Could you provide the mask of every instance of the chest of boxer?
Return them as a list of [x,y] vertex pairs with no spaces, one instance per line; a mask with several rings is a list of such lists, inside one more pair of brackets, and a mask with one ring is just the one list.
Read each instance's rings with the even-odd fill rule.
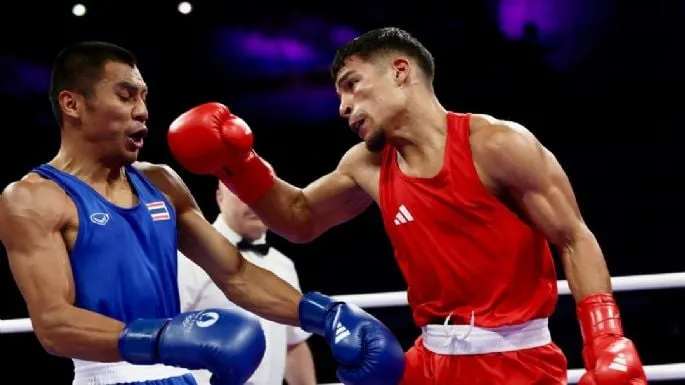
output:
[[128,174],[138,202],[132,207],[122,207],[111,203],[82,181],[73,176],[48,166],[44,165],[35,170],[41,175],[54,181],[66,191],[73,204],[74,221],[62,232],[68,248],[75,291],[75,305],[125,322],[138,318],[174,317],[179,311],[177,273],[175,212],[165,197],[140,174],[129,168]]
[[408,284],[408,298],[418,326],[441,321],[450,314],[454,323],[469,323],[472,313],[476,318],[476,325],[487,327],[496,327],[502,324],[522,322],[552,311],[556,300],[556,278],[549,248],[545,240],[521,220],[484,187],[477,174],[470,153],[468,115],[450,114],[448,118],[448,133],[443,167],[434,178],[414,178],[406,176],[399,168],[395,151],[389,148],[382,154],[379,198],[384,225],[395,250],[396,258]]

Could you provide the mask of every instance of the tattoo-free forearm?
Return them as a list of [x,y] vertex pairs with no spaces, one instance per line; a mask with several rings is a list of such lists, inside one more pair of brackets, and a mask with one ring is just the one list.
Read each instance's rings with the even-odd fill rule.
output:
[[32,319],[37,337],[48,352],[56,356],[102,362],[116,362],[121,360],[118,350],[118,344],[119,336],[125,325],[117,320],[96,313],[69,305],[64,306],[44,313]]
[[239,270],[230,276],[216,282],[219,287],[231,302],[261,317],[278,323],[299,326],[299,315],[298,311],[301,293],[294,288],[288,283],[269,271],[261,268],[244,259]]
[[605,260],[600,247],[595,237],[586,226],[580,233],[569,240],[566,244],[562,246],[560,252],[564,270],[572,295],[577,303],[590,294],[599,293],[604,293],[611,294],[612,290],[610,276]]

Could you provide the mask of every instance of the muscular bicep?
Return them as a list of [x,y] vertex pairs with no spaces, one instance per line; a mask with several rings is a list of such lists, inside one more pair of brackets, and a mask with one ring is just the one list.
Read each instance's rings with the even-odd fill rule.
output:
[[509,127],[505,126],[493,134],[485,146],[489,148],[483,152],[482,163],[486,165],[487,172],[502,189],[504,193],[512,197],[529,221],[552,242],[563,246],[585,229],[572,187],[565,172],[553,154],[545,148],[535,137],[520,126]]
[[366,209],[372,201],[370,197],[352,176],[364,170],[364,160],[359,147],[353,147],[342,159],[337,169],[301,189],[277,178],[274,185],[261,199],[254,203],[251,207],[264,223],[274,232],[293,242],[309,242],[332,227],[348,220],[358,215]]
[[47,187],[20,182],[7,188],[1,199],[0,204],[4,224],[0,235],[7,252],[10,268],[15,281],[25,301],[37,333],[40,333],[42,320],[49,319],[50,312],[59,310],[62,306],[73,304],[75,295],[71,268],[66,247],[60,230],[65,202],[63,194],[50,192]]
[[181,252],[207,272],[210,277],[215,280],[225,276],[234,274],[240,270],[244,259],[233,245],[214,228],[202,215],[198,209],[190,207],[180,211],[177,216],[178,232],[178,247]]
[[539,176],[539,180],[527,185],[513,185],[512,191],[517,197],[530,220],[555,244],[562,244],[567,242],[573,235],[581,230],[583,225],[581,216],[569,181],[567,176],[553,155],[544,149],[540,156],[544,175]]
[[352,219],[367,209],[372,202],[371,198],[357,183],[342,166],[309,185],[303,189],[303,198],[312,215],[316,220],[316,233],[318,234],[332,227]]
[[264,318],[280,323],[295,325],[299,323],[297,310],[301,295],[286,282],[280,279],[276,275],[245,260],[235,247],[205,219],[190,192],[177,174],[168,168],[156,166],[145,172],[170,199],[176,210],[179,249],[186,256],[203,268],[223,294],[235,304]]
[[232,274],[240,269],[243,259],[237,250],[206,220],[192,194],[180,177],[174,170],[166,166],[140,162],[135,165],[166,195],[171,202],[176,212],[177,224],[178,248],[182,254],[205,270],[209,276],[213,278]]

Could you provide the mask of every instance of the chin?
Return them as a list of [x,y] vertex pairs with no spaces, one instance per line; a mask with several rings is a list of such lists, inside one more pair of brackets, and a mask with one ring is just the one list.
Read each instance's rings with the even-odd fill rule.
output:
[[121,160],[124,165],[129,165],[134,163],[138,161],[138,152],[134,152],[136,153],[130,153],[124,154],[124,155]]
[[367,150],[373,153],[377,153],[382,151],[386,144],[386,137],[383,131],[379,130],[371,134],[369,138],[364,140]]
[[138,161],[138,155],[137,153],[134,155],[126,157],[125,161],[129,164],[133,163],[137,161]]

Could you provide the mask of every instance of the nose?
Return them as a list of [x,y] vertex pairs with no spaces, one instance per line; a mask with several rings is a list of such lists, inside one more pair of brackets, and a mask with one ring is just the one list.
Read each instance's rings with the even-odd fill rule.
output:
[[343,96],[339,108],[339,113],[341,117],[345,118],[349,118],[350,115],[352,111],[352,106],[349,104]]
[[141,100],[139,103],[137,103],[133,111],[133,118],[138,121],[145,123],[148,119],[148,110],[145,102]]

